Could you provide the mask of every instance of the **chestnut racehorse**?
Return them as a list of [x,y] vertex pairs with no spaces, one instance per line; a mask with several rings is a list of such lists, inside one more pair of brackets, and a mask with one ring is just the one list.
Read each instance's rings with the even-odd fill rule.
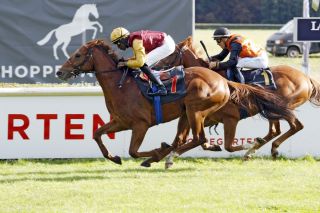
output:
[[[291,109],[294,109],[309,100],[313,104],[320,107],[320,84],[315,80],[307,76],[300,71],[289,66],[282,65],[280,66],[270,67],[277,87],[276,93],[282,97],[282,99],[286,101]],[[230,152],[243,150],[243,146],[233,146],[233,142],[237,125],[240,119],[240,110],[238,106],[229,101],[226,105],[216,112],[208,115],[205,121],[205,126],[211,126],[219,122],[224,123],[225,149]],[[199,66],[208,67],[208,62],[199,57],[192,42],[192,38],[189,37],[177,45],[175,52],[157,64],[162,67],[164,64],[177,66],[182,64],[186,67]],[[280,123],[278,119],[269,119],[269,133],[263,138],[257,138],[257,141],[254,145],[245,155],[245,157],[249,157],[258,149],[268,142],[281,134],[280,127]],[[290,129],[273,142],[271,152],[272,156],[276,158],[278,154],[277,147],[289,137],[301,130],[303,126],[299,120],[295,116],[294,120],[286,119],[289,124]],[[206,143],[201,146],[206,150],[217,150],[217,148]],[[185,132],[186,135],[180,135],[181,138],[184,138],[184,143],[189,132]],[[248,111],[251,116],[255,115],[258,111]],[[218,73],[225,77],[227,77],[225,71]]]
[[[107,109],[112,117],[111,121],[101,127],[95,132],[94,137],[104,157],[120,165],[122,159],[118,156],[112,156],[104,145],[101,139],[102,134],[105,134],[132,129],[132,135],[130,144],[129,153],[133,158],[144,157],[151,157],[152,162],[156,162],[173,150],[173,147],[163,146],[160,148],[145,152],[138,151],[141,144],[148,129],[156,124],[153,105],[143,97],[139,89],[132,76],[128,77],[120,90],[118,84],[122,76],[122,71],[117,68],[118,58],[110,46],[101,40],[94,40],[83,45],[76,51],[72,55],[63,65],[56,75],[64,81],[81,73],[94,73],[104,93]],[[267,116],[279,118],[279,115],[288,117],[292,116],[291,112],[286,107],[279,97],[268,92],[261,94],[253,87],[230,82],[208,69],[201,67],[185,68],[185,75],[186,93],[185,97],[177,101],[162,105],[163,121],[167,122],[179,117],[184,118],[192,130],[193,136],[192,142],[183,145],[177,149],[177,151],[184,152],[206,142],[204,130],[204,120],[209,113],[216,111],[224,105],[230,98],[236,103],[248,108],[252,101],[255,102],[262,98],[261,107],[268,99],[273,105],[280,104],[279,110],[280,114],[272,114],[272,111],[265,110]],[[252,96],[251,102],[241,96]],[[150,166],[149,162],[144,162],[141,166]],[[230,97],[230,92],[228,84],[232,90],[232,97]]]

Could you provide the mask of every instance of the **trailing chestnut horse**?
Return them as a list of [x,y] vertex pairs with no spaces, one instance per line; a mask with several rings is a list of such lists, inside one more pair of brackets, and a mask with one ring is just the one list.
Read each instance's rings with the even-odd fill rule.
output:
[[[316,106],[320,106],[320,84],[315,80],[307,76],[298,70],[286,65],[270,67],[277,87],[275,93],[279,95],[288,103],[290,108],[294,109],[304,103],[308,100]],[[209,114],[205,121],[205,126],[211,126],[218,122],[224,123],[225,145],[225,149],[230,152],[238,151],[244,148],[241,146],[232,146],[237,124],[239,122],[240,118],[239,106],[235,105],[230,100],[226,105],[216,112]],[[176,65],[184,65],[185,67],[200,66],[208,67],[208,63],[198,56],[192,42],[192,38],[189,37],[177,45],[175,52],[160,62],[157,66],[161,66],[165,64]],[[257,138],[258,143],[255,144],[246,154],[247,157],[269,141],[281,134],[279,119],[269,119],[269,133],[263,138]],[[293,120],[289,119],[286,121],[289,123],[290,129],[273,142],[271,152],[273,157],[277,157],[278,153],[277,149],[282,142],[303,128],[303,126],[299,120],[295,117]],[[203,144],[203,148],[207,150],[214,150],[218,149],[207,144]],[[252,116],[255,115],[258,111],[251,111],[248,113]],[[218,73],[225,77],[227,77],[225,71]],[[186,139],[186,136],[179,136]],[[186,135],[189,132],[185,132]]]
[[[143,97],[139,89],[132,76],[128,76],[121,89],[118,88],[118,84],[122,76],[121,70],[117,69],[118,57],[112,50],[110,46],[101,40],[94,40],[80,47],[63,65],[56,75],[64,81],[81,73],[95,73],[96,77],[102,88],[105,98],[107,108],[112,117],[111,121],[101,127],[95,132],[94,137],[104,157],[118,164],[121,164],[121,158],[117,156],[112,156],[104,145],[101,139],[102,134],[132,129],[132,135],[130,144],[129,153],[133,158],[144,157],[151,157],[152,162],[157,162],[169,153],[174,147],[166,146],[146,152],[138,152],[139,148],[148,129],[156,124],[153,106],[147,99]],[[281,105],[281,100],[276,96],[268,92],[263,94],[255,93],[256,89],[246,85],[238,85],[235,83],[230,83],[218,74],[208,69],[201,67],[185,68],[185,75],[186,95],[180,100],[162,105],[163,121],[167,122],[179,117],[183,118],[192,129],[193,137],[192,142],[180,146],[177,151],[184,152],[206,142],[204,130],[204,120],[208,114],[216,111],[228,102],[230,95],[230,91],[228,85],[232,85],[233,95],[231,99],[240,104],[247,105],[251,103],[244,99],[240,98],[242,93],[251,95],[253,101],[260,99],[270,99],[273,104],[277,102]],[[279,109],[281,115],[292,116],[290,111],[282,105]],[[141,166],[151,166],[146,160]]]

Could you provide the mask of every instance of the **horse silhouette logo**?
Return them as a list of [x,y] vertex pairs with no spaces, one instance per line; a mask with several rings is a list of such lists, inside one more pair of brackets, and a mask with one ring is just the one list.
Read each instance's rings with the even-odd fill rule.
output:
[[97,21],[90,21],[89,18],[90,14],[94,16],[97,20],[99,18],[99,14],[97,8],[95,4],[84,4],[77,10],[71,22],[60,26],[57,28],[52,30],[41,40],[36,43],[41,46],[47,43],[51,38],[54,33],[57,40],[53,46],[53,54],[56,60],[60,60],[57,54],[57,48],[62,45],[61,49],[67,59],[69,56],[67,52],[67,48],[71,41],[71,38],[84,32],[87,30],[94,30],[92,38],[93,40],[96,36],[98,27],[101,33],[104,30],[101,24]]

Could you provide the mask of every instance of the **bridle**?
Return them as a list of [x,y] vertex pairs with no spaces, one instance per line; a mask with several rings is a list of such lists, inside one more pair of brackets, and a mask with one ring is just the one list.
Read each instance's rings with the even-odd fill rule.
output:
[[82,73],[87,74],[91,73],[95,74],[107,72],[112,72],[119,71],[119,69],[118,68],[114,69],[99,71],[94,70],[86,71],[82,70],[82,65],[83,67],[86,63],[91,61],[92,59],[93,61],[93,49],[96,48],[97,48],[104,53],[109,56],[112,60],[117,65],[118,62],[112,58],[112,53],[107,52],[107,50],[101,46],[100,45],[96,45],[89,47],[87,45],[83,46],[87,49],[87,52],[85,56],[83,61],[80,64],[76,65],[74,63],[73,64],[69,58],[67,61],[67,63],[72,66],[73,70],[70,73],[75,77]]

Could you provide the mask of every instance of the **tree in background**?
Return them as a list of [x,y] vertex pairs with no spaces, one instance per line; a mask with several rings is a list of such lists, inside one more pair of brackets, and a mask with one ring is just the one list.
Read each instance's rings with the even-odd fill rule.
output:
[[[265,23],[270,24],[283,24],[290,20],[294,17],[301,17],[302,15],[303,0],[229,0],[225,1],[219,0],[195,0],[196,12],[196,22],[199,23],[256,23],[261,24]],[[319,16],[319,11],[317,12],[310,10],[310,15],[315,17]]]

